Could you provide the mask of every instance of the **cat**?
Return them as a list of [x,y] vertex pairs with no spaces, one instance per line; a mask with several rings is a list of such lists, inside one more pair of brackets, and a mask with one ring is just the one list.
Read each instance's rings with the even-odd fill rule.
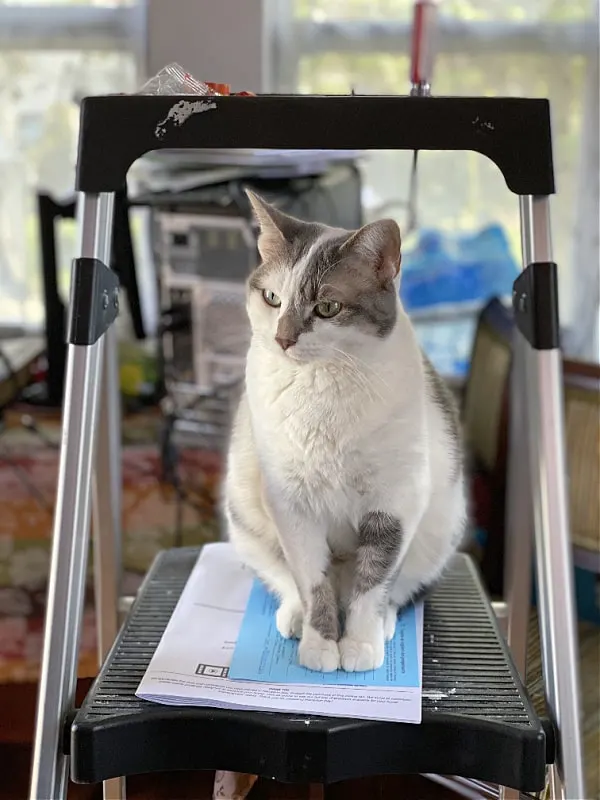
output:
[[298,660],[304,667],[318,671],[378,669],[384,662],[385,641],[394,636],[398,611],[437,580],[462,541],[468,515],[458,414],[450,391],[423,354],[399,297],[401,231],[394,220],[384,219],[351,231],[301,221],[285,214],[254,193],[247,193],[259,226],[258,249],[260,260],[247,282],[247,309],[252,331],[245,372],[245,385],[232,429],[224,486],[224,510],[230,539],[241,558],[279,599],[276,624],[282,637],[299,637]]

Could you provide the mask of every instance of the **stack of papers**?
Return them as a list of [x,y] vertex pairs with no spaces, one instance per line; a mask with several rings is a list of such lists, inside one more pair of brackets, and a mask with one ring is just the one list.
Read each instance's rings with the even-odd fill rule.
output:
[[180,192],[193,190],[215,182],[257,178],[272,179],[302,177],[323,174],[335,163],[356,161],[361,155],[361,151],[341,150],[222,149],[176,150],[166,149],[149,153],[140,160],[133,173],[140,183],[140,190],[146,192]]
[[350,673],[340,670],[333,673],[319,673],[302,668],[297,661],[297,641],[282,639],[275,627],[276,602],[238,559],[230,543],[205,545],[136,693],[139,698],[164,704],[281,712],[414,723],[421,722],[423,607],[422,602],[408,609],[399,617],[395,637],[387,644],[384,666],[377,671]]

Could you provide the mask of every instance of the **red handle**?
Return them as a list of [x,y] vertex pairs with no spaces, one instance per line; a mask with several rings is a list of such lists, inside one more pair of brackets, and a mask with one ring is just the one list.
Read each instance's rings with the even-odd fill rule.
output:
[[433,36],[437,15],[437,3],[433,0],[418,0],[414,7],[411,55],[410,80],[413,85],[417,85],[431,82],[434,56]]

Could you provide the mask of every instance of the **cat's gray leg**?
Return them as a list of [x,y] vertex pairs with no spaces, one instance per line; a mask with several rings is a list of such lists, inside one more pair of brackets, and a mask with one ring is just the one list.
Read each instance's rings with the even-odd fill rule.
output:
[[289,568],[279,542],[277,532],[271,519],[255,507],[246,507],[245,511],[230,498],[225,505],[225,514],[228,524],[229,537],[242,561],[252,569],[271,592],[279,598],[280,603],[276,616],[277,629],[284,638],[300,637],[302,629],[303,610],[296,583]]
[[352,595],[356,561],[354,554],[341,557],[333,557],[330,567],[329,574],[336,593],[340,610],[345,614],[351,599]]
[[388,583],[397,566],[403,540],[403,527],[399,517],[384,511],[370,511],[364,515],[359,524],[355,577],[352,595],[347,612],[344,636],[340,643],[341,664],[346,671],[360,671],[376,669],[383,665],[388,603]]

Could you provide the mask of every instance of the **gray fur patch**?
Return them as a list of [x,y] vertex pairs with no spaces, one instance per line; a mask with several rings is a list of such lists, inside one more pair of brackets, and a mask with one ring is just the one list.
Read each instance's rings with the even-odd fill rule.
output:
[[401,522],[395,517],[383,511],[374,511],[365,515],[359,524],[355,589],[358,594],[365,593],[376,586],[385,582],[390,578],[402,546],[403,531]]
[[444,380],[435,369],[427,357],[423,354],[423,361],[426,377],[430,387],[432,399],[441,411],[449,438],[452,451],[452,456],[455,463],[453,478],[457,480],[460,476],[463,468],[464,456],[462,445],[460,420],[456,403],[450,389]]
[[331,583],[328,578],[324,578],[322,582],[314,587],[312,591],[310,624],[324,639],[337,641],[340,635],[338,609],[336,597]]
[[327,299],[338,300],[343,306],[340,314],[330,320],[330,324],[359,326],[364,331],[380,337],[386,337],[395,326],[397,314],[397,297],[393,283],[381,284],[372,265],[360,261],[350,253],[341,254],[341,249],[348,238],[348,232],[325,239],[312,255],[300,288],[300,294],[303,302],[308,305]]
[[348,308],[348,315],[340,320],[340,324],[351,324],[358,325],[365,330],[374,329],[377,336],[384,339],[393,329],[396,323],[397,315],[397,296],[392,284],[389,291],[385,287],[374,293],[359,296],[357,304]]
[[[302,282],[299,287],[299,301],[305,304],[315,303],[319,298],[319,291],[323,285],[327,283],[331,273],[340,263],[340,248],[347,239],[350,233],[344,232],[337,236],[330,236],[322,240],[318,248],[312,253],[310,261],[306,266]],[[307,243],[306,252],[314,245],[318,237]],[[324,228],[318,233],[322,236]]]
[[304,332],[311,330],[313,326],[313,318],[304,319],[301,310],[294,306],[292,306],[281,315],[278,322],[276,335],[282,338],[297,341],[300,335]]

